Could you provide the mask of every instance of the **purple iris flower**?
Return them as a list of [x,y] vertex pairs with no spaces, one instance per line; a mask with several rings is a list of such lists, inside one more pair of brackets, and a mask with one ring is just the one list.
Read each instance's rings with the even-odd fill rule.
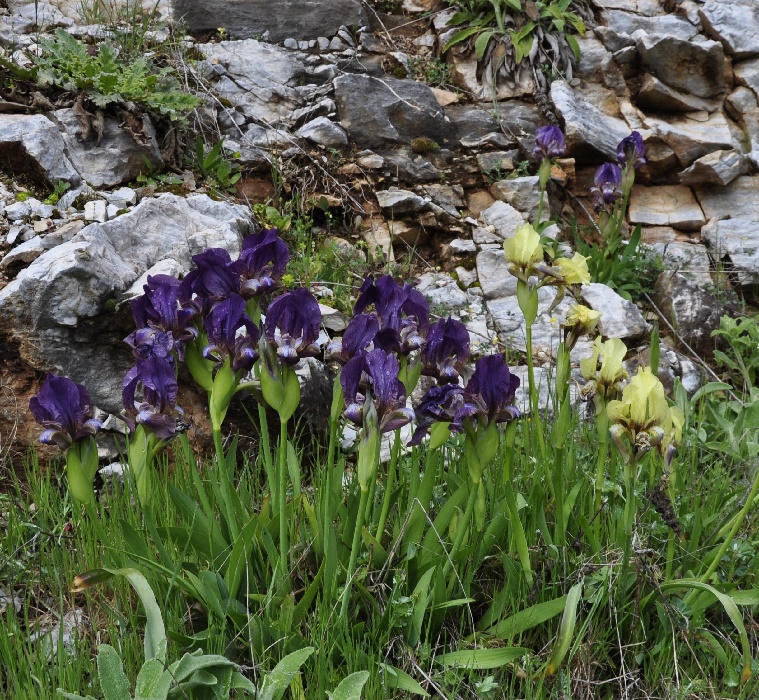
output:
[[347,362],[340,375],[340,379],[347,407],[345,413],[346,418],[359,426],[363,425],[364,409],[367,399],[374,402],[379,423],[379,428],[382,433],[393,431],[411,422],[414,417],[413,411],[405,407],[406,395],[404,386],[398,378],[400,367],[397,357],[379,348],[365,354],[356,356]]
[[450,429],[461,431],[463,419],[479,416],[488,423],[509,421],[519,417],[519,410],[513,405],[516,391],[520,384],[519,378],[511,373],[502,354],[495,354],[478,359],[475,370],[464,390],[464,403],[456,412]]
[[179,360],[183,359],[184,344],[197,336],[197,332],[192,324],[196,311],[192,308],[184,308],[179,301],[181,283],[174,277],[167,275],[148,276],[143,295],[132,301],[131,306],[134,319],[137,329],[124,340],[132,347],[136,358],[144,359],[154,355],[172,360],[172,352],[176,350]]
[[30,399],[29,408],[36,421],[45,428],[38,440],[46,444],[56,445],[65,451],[73,443],[83,440],[99,431],[103,422],[94,419],[94,409],[88,392],[85,387],[67,378],[50,373],[35,396]]
[[356,355],[373,349],[373,344],[379,330],[379,323],[376,317],[370,314],[358,314],[351,319],[342,337],[334,339],[327,345],[326,352],[328,359],[336,361],[343,364]]
[[133,433],[137,425],[141,425],[161,439],[170,439],[177,433],[177,422],[183,415],[182,409],[176,406],[178,386],[174,368],[166,359],[154,356],[138,362],[136,366],[129,370],[124,378],[122,388],[122,400],[125,410],[122,416]]
[[464,388],[455,384],[449,383],[443,385],[433,386],[428,390],[415,410],[417,427],[409,444],[414,445],[419,445],[433,424],[437,422],[448,423],[453,422],[459,409],[464,405]]
[[236,372],[241,370],[249,372],[258,357],[257,346],[260,335],[260,331],[247,314],[245,301],[239,294],[233,293],[228,298],[214,304],[205,319],[204,324],[209,343],[203,350],[203,357],[214,361],[218,364],[222,363],[227,357],[231,357],[232,369]]
[[321,323],[321,311],[317,301],[309,291],[303,287],[284,294],[274,300],[267,309],[264,330],[266,341],[276,349],[277,355],[284,364],[292,366],[298,362],[300,358],[317,356],[320,352],[320,348],[317,344]]
[[232,293],[239,293],[240,283],[239,274],[232,268],[233,264],[228,252],[221,248],[211,248],[191,257],[197,267],[189,272],[181,282],[179,295],[180,301],[184,304],[191,303],[201,311],[205,313],[213,302],[225,299]]
[[618,144],[617,149],[618,162],[622,166],[630,163],[636,171],[646,163],[645,152],[645,146],[641,135],[638,131],[633,131],[630,136],[626,137]]
[[595,186],[590,191],[594,201],[596,209],[600,209],[613,203],[622,196],[621,186],[622,184],[622,173],[621,169],[617,164],[611,163],[606,163],[597,170],[594,179]]
[[532,155],[539,159],[550,159],[564,155],[566,148],[565,136],[559,126],[553,125],[547,125],[537,129],[535,142],[536,144]]
[[240,294],[247,299],[262,295],[273,289],[281,279],[289,260],[289,251],[287,245],[279,236],[278,229],[274,228],[250,235],[243,242],[241,252],[237,261],[232,264],[232,269],[241,277]]
[[405,354],[423,346],[425,336],[429,328],[429,305],[425,297],[410,284],[400,285],[389,275],[383,275],[375,281],[371,276],[367,277],[360,290],[359,296],[354,307],[354,314],[360,314],[373,305],[381,327],[374,341],[375,346],[383,348],[388,352],[397,351]]
[[426,342],[421,351],[422,365],[422,373],[426,375],[436,377],[440,384],[457,382],[460,375],[459,371],[470,356],[469,339],[469,334],[464,324],[457,320],[449,318],[439,320],[431,326],[427,335]]

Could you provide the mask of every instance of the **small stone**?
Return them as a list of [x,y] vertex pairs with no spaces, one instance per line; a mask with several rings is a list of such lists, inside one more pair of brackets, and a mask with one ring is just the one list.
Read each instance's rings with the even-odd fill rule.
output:
[[427,240],[429,235],[425,228],[418,226],[410,226],[402,221],[389,221],[388,228],[392,238],[393,244],[402,243],[412,248],[423,244]]
[[378,169],[383,167],[385,162],[383,157],[374,153],[369,154],[358,158],[357,162],[362,168],[371,169]]
[[317,37],[317,43],[318,47],[321,51],[325,51],[329,49],[330,41],[327,37]]
[[479,171],[484,175],[489,175],[495,172],[496,176],[501,172],[512,172],[515,168],[515,163],[518,159],[519,152],[517,149],[508,151],[497,151],[482,153],[476,155]]
[[120,208],[114,204],[108,204],[106,210],[106,216],[108,220],[115,218],[120,210]]
[[430,204],[427,200],[412,192],[406,190],[391,188],[392,189],[377,191],[376,195],[379,205],[383,210],[387,210],[390,214],[395,215],[418,213],[429,209]]
[[464,290],[468,290],[471,286],[477,282],[477,274],[475,270],[469,270],[460,266],[455,268],[455,272],[459,282],[459,284]]
[[458,238],[451,241],[448,246],[450,252],[455,255],[466,255],[476,253],[477,249],[475,242],[473,240],[463,239],[458,239]]
[[12,225],[9,229],[6,238],[6,243],[9,245],[13,245],[21,236],[25,231],[29,229],[29,226],[25,225]]
[[43,233],[47,233],[53,227],[53,223],[51,219],[44,219],[34,223],[33,228],[34,233],[39,234]]
[[382,221],[370,220],[369,227],[360,233],[366,244],[369,258],[376,261],[389,262],[394,261],[394,255],[392,245],[392,237],[386,224]]
[[137,197],[134,189],[127,187],[122,187],[110,192],[106,192],[102,193],[106,200],[111,204],[116,205],[120,210],[136,204]]
[[307,51],[310,47],[310,42],[306,40],[302,40],[302,41],[297,42],[297,48],[302,51]]
[[293,50],[298,49],[298,42],[294,39],[292,38],[288,38],[284,40],[283,45],[285,48]]
[[30,204],[26,201],[18,201],[5,207],[5,215],[8,220],[13,221],[17,221],[25,218],[31,215],[32,210]]
[[333,122],[326,117],[318,117],[304,125],[295,133],[298,137],[307,139],[319,145],[330,147],[340,147],[348,145],[348,138],[344,129],[339,125]]
[[107,209],[107,203],[103,200],[91,200],[85,203],[84,216],[85,220],[103,223],[108,220]]

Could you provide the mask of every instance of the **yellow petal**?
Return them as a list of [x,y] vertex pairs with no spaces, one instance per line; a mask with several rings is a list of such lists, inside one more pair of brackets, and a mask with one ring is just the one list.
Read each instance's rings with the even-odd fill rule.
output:
[[555,266],[559,268],[562,277],[565,284],[590,284],[590,276],[587,264],[587,259],[579,253],[575,253],[572,259],[566,258],[560,258],[555,261]]
[[514,236],[504,242],[504,252],[506,261],[524,270],[543,260],[543,249],[540,242],[540,236],[528,222],[522,226],[518,227]]
[[618,338],[611,338],[601,345],[602,362],[600,372],[601,382],[606,386],[610,387],[627,377],[627,373],[623,366],[624,358],[627,353],[627,349],[624,343]]
[[601,340],[600,336],[595,339],[593,349],[593,353],[590,357],[580,360],[580,368],[583,378],[587,380],[595,378],[598,367],[598,360],[601,350]]

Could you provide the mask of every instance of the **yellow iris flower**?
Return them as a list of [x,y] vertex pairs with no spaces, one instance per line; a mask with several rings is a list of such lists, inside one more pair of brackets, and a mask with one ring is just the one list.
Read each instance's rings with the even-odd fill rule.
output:
[[543,261],[544,252],[541,244],[540,235],[531,224],[527,223],[517,228],[514,236],[506,240],[503,245],[505,258],[509,264],[511,273],[526,280],[531,273],[533,266]]
[[594,343],[593,353],[590,357],[580,361],[580,370],[587,383],[582,392],[583,397],[588,399],[598,394],[607,401],[622,391],[622,384],[629,376],[623,365],[627,349],[624,343],[615,337],[603,342],[598,336]]
[[572,258],[558,258],[553,265],[558,268],[563,284],[590,284],[590,275],[587,263],[587,258],[576,252]]
[[[653,375],[649,367],[640,369],[623,391],[621,400],[611,400],[607,407],[607,414],[611,427],[611,435],[626,462],[638,460],[652,448],[657,447],[665,454],[669,464],[674,446],[681,440],[684,416],[678,408],[670,408],[666,399],[663,386],[657,377]],[[623,437],[627,438],[633,449],[631,453]]]

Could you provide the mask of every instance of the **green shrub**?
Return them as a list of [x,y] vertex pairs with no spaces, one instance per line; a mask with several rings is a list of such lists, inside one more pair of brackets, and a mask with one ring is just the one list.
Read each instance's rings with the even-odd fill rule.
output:
[[121,59],[119,51],[109,40],[101,43],[96,54],[90,55],[87,46],[62,29],[58,29],[53,39],[44,39],[40,42],[43,52],[36,60],[36,81],[41,87],[54,86],[73,92],[83,91],[97,107],[104,108],[110,105],[134,102],[174,122],[184,121],[188,113],[199,105],[198,98],[183,91],[169,69],[156,69],[149,59],[142,57],[128,63]]

